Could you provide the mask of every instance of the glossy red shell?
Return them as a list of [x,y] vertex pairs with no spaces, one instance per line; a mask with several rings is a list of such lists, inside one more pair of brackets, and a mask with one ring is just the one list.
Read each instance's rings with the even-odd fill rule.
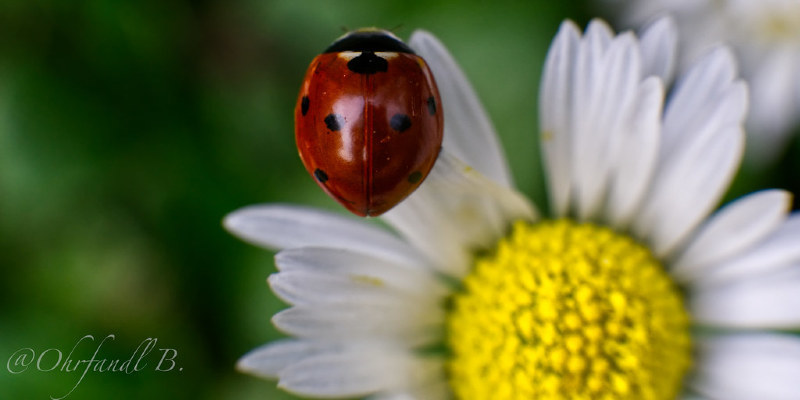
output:
[[[345,52],[322,53],[312,61],[306,74],[297,102],[295,113],[295,133],[298,150],[305,167],[323,190],[353,213],[362,216],[378,216],[404,199],[420,185],[432,168],[441,148],[443,129],[443,121],[440,97],[433,76],[423,59],[411,53],[395,52]],[[386,69],[368,72],[355,72],[347,66],[350,61],[362,55],[371,57],[370,62],[380,62]]]

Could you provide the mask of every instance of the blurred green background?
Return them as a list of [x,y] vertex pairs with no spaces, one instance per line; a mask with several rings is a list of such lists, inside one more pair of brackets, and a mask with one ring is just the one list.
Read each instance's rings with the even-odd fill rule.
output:
[[[236,359],[252,348],[280,336],[270,324],[269,316],[285,306],[271,295],[264,278],[273,271],[272,254],[240,242],[221,229],[222,216],[239,207],[260,202],[292,202],[344,212],[315,186],[301,165],[294,146],[293,109],[301,79],[310,60],[345,30],[370,25],[390,28],[406,39],[416,27],[430,30],[446,43],[473,83],[500,134],[520,189],[538,202],[544,198],[535,134],[538,81],[547,47],[563,18],[571,18],[583,25],[592,16],[609,10],[594,10],[582,1],[298,1],[294,0],[180,1],[113,1],[3,0],[0,4],[0,357],[0,399],[50,399],[68,394],[84,370],[39,372],[33,364],[23,373],[11,374],[6,364],[18,349],[70,351],[85,334],[96,337],[79,345],[73,358],[88,359],[104,336],[116,335],[102,346],[98,358],[126,360],[146,338],[157,338],[156,348],[175,349],[177,366],[171,371],[154,371],[162,352],[154,350],[145,369],[131,374],[89,371],[68,399],[293,399],[275,388],[275,384],[235,372]],[[767,170],[745,170],[729,197],[766,186],[790,187],[798,194],[800,143],[796,139],[784,157]],[[58,356],[51,351],[40,369],[52,366]]]

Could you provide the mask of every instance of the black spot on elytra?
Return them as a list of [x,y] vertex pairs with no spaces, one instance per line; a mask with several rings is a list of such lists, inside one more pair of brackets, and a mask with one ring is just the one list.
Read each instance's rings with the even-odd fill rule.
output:
[[390,127],[394,130],[398,132],[402,132],[410,128],[412,123],[410,117],[405,114],[398,113],[392,116],[390,120]]
[[307,113],[309,108],[309,100],[308,96],[303,96],[301,102],[301,112],[304,117]]
[[328,180],[328,177],[326,173],[320,169],[316,168],[314,172],[314,175],[319,182],[324,183]]
[[324,121],[328,129],[332,131],[337,131],[341,129],[342,122],[341,121],[342,117],[337,114],[331,113],[325,117]]
[[359,55],[350,60],[347,64],[348,69],[356,73],[363,74],[374,74],[378,72],[386,72],[388,69],[388,63],[386,59],[378,56],[373,52],[369,51],[364,51]]
[[427,107],[430,115],[435,115],[436,113],[436,102],[434,97],[430,96],[427,100]]
[[409,183],[415,184],[421,181],[422,177],[422,173],[419,171],[414,171],[407,178]]

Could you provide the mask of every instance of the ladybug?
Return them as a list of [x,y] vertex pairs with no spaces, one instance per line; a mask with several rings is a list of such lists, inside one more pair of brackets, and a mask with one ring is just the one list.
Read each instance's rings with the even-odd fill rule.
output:
[[391,32],[375,28],[364,28],[345,34],[312,60],[304,78],[295,109],[295,137],[300,157],[306,169],[324,191],[350,211],[362,217],[380,215],[393,207],[418,188],[433,167],[441,148],[443,135],[443,120],[440,96],[432,74],[425,61]]

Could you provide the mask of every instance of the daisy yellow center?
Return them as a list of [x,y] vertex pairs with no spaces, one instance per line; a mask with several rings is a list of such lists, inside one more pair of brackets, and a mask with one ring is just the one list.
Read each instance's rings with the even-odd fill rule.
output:
[[680,391],[682,379],[690,364],[689,322],[678,290],[658,262],[647,249],[628,237],[595,225],[559,220],[541,222],[534,225],[522,222],[516,224],[511,235],[499,242],[496,252],[477,260],[474,269],[463,281],[463,289],[454,295],[447,321],[447,344],[452,353],[448,366],[450,383],[457,399],[541,399],[626,399],[649,400],[674,399]]
[[777,9],[762,16],[753,25],[754,28],[758,29],[763,39],[772,42],[777,42],[796,43],[800,37],[800,9],[796,7],[790,10]]

